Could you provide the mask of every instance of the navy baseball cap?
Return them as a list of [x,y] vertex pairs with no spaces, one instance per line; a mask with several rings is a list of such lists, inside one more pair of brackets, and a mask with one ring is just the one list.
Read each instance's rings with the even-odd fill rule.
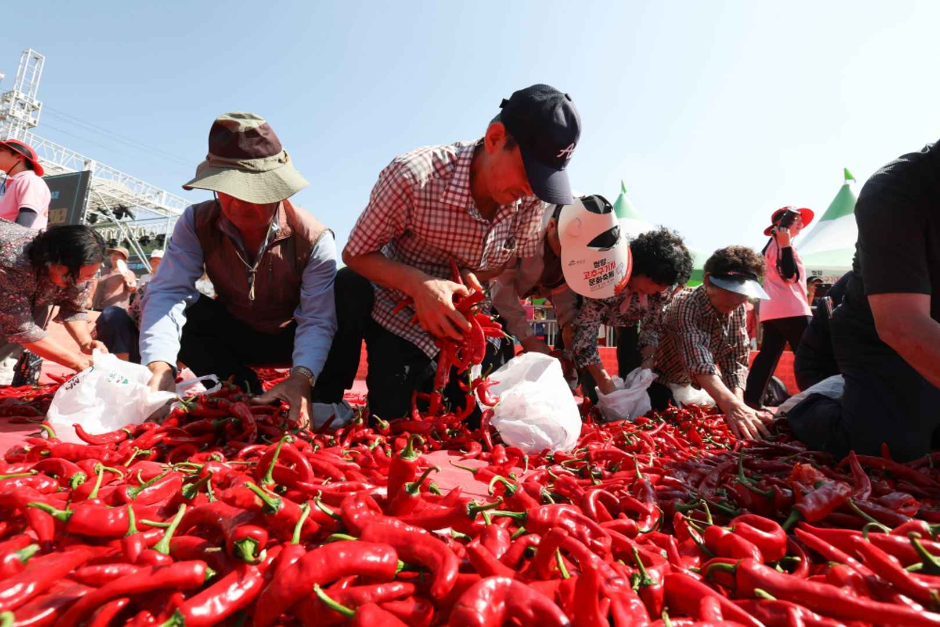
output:
[[538,84],[515,92],[508,100],[504,99],[501,104],[500,120],[519,145],[528,181],[534,193],[540,200],[552,204],[571,205],[573,201],[569,180],[565,169],[579,141],[581,126],[580,116],[569,95],[547,85]]

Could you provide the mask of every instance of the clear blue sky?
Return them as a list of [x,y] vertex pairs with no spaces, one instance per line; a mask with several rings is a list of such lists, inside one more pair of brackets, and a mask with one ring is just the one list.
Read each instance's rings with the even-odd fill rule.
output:
[[[940,138],[939,2],[701,2],[555,2],[551,1],[475,2],[209,2],[170,0],[158,3],[53,1],[40,4],[8,0],[0,16],[0,69],[7,73],[0,90],[11,89],[20,51],[30,46],[47,56],[40,97],[49,107],[35,132],[195,201],[207,196],[179,189],[205,154],[207,130],[217,113],[247,109],[265,116],[312,185],[295,198],[334,229],[341,245],[362,208],[379,171],[397,154],[419,146],[480,137],[502,98],[521,87],[543,81],[570,93],[581,112],[584,133],[569,169],[575,189],[615,199],[623,178],[632,202],[649,221],[679,229],[691,244],[707,251],[731,243],[762,244],[761,232],[774,208],[791,203],[824,210],[841,185],[844,166],[862,182],[883,163]],[[130,138],[151,148],[144,151],[78,124],[66,115]]]

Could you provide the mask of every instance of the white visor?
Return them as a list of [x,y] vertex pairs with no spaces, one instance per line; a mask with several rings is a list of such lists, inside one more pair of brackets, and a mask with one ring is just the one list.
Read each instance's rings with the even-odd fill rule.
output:
[[630,279],[632,268],[630,251],[612,207],[606,199],[598,195],[575,198],[574,204],[563,206],[558,219],[558,231],[561,247],[561,257],[563,273],[567,284],[573,291],[587,298],[602,299],[611,297],[620,292]]
[[710,274],[709,277],[710,282],[721,289],[753,298],[757,298],[763,300],[769,300],[770,298],[755,276],[748,274]]

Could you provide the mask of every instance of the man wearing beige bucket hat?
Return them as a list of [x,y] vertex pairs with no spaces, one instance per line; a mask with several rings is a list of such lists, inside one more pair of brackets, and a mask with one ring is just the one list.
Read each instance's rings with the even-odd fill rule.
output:
[[[289,378],[255,400],[260,403],[284,401],[290,405],[289,420],[306,425],[309,419],[311,390],[324,365],[337,326],[333,290],[336,267],[336,251],[332,232],[306,211],[287,200],[308,184],[268,123],[255,113],[235,112],[219,115],[209,131],[209,153],[184,188],[212,190],[216,198],[188,207],[177,222],[158,273],[154,275],[143,298],[140,343],[141,360],[152,372],[151,388],[171,390],[178,359],[198,375],[215,374],[224,379],[234,375],[235,382],[257,393],[261,384],[251,366],[292,366]],[[205,270],[217,293],[216,300],[200,295],[195,285]]]

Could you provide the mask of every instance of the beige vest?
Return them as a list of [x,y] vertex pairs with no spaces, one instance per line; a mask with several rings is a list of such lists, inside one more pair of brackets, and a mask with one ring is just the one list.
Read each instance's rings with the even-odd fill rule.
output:
[[328,229],[309,213],[295,208],[286,200],[282,202],[278,215],[279,230],[262,256],[255,260],[254,278],[252,291],[252,272],[242,259],[234,242],[220,230],[221,207],[216,200],[201,203],[195,207],[195,231],[203,251],[207,275],[214,286],[218,299],[234,317],[260,332],[274,334],[289,324],[300,301],[302,276],[312,251],[320,238]]

